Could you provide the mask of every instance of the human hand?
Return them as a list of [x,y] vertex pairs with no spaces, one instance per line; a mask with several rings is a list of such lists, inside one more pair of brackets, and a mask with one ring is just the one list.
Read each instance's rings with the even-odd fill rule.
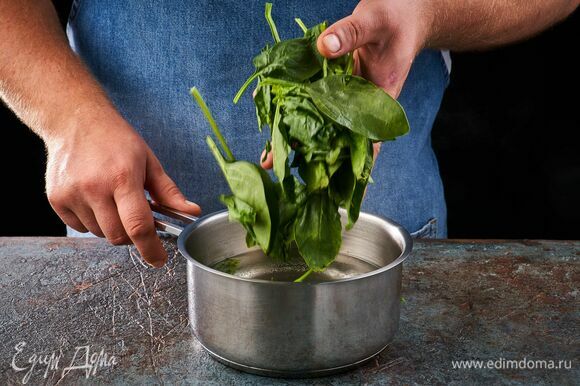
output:
[[328,58],[335,58],[354,51],[355,67],[355,73],[371,81],[383,89],[394,98],[398,98],[415,57],[424,46],[427,38],[432,16],[427,7],[428,1],[402,0],[364,0],[359,2],[352,15],[345,17],[327,28],[319,37],[317,43],[318,49],[322,55]]
[[[371,81],[395,98],[399,96],[409,72],[414,59],[425,44],[432,18],[427,6],[428,1],[402,0],[361,0],[354,10],[353,14],[342,19],[327,28],[318,38],[317,47],[321,54],[328,58],[335,58],[353,51],[355,62],[354,73]],[[268,169],[272,167],[272,153],[270,152],[261,166]],[[376,161],[380,148],[380,143],[374,143],[374,157]],[[261,160],[265,156],[262,152]]]
[[45,138],[48,151],[48,158],[46,178],[46,190],[50,204],[62,220],[77,231],[90,232],[100,237],[105,237],[114,245],[134,243],[145,261],[156,267],[162,267],[168,258],[156,233],[152,214],[144,192],[145,188],[155,201],[166,206],[198,216],[201,211],[198,205],[187,201],[176,185],[164,171],[159,161],[145,142],[123,118],[113,111],[109,114],[101,114],[97,117],[84,117],[68,124],[66,130],[60,130],[58,137]]

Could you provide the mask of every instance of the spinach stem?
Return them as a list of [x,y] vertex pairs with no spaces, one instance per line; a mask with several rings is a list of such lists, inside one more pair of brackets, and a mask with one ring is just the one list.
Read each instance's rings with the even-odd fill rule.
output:
[[300,18],[294,18],[295,22],[297,23],[304,33],[306,33],[308,29],[307,27]]
[[348,75],[352,75],[354,67],[354,57],[352,53],[348,53],[347,56],[347,61],[346,74]]
[[207,137],[206,135],[206,142],[218,164],[225,175],[226,171],[225,170],[226,162],[220,150],[219,150],[212,137],[208,135]]
[[255,72],[248,78],[238,91],[235,96],[233,100],[233,104],[237,104],[239,100],[245,91],[249,86],[260,74],[259,72]]
[[226,142],[213,117],[209,109],[204,100],[199,92],[195,86],[190,91],[191,95],[193,96],[203,113],[206,119],[210,125],[219,142],[226,154],[227,160],[231,162],[235,160],[234,156]]
[[277,85],[287,87],[300,87],[303,85],[302,84],[290,81],[274,78],[265,78],[261,80],[261,84],[268,85]]
[[299,282],[303,282],[313,271],[313,269],[308,269],[303,275],[293,281],[297,283]]
[[328,73],[328,61],[326,57],[323,60],[323,77],[327,77]]
[[265,17],[268,23],[275,43],[279,43],[281,40],[271,14],[272,10],[272,3],[266,3],[265,6]]

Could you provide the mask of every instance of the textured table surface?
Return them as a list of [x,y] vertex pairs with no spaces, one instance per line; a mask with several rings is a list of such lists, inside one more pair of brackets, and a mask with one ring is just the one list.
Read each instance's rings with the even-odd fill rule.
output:
[[[229,368],[211,359],[196,341],[188,327],[185,263],[177,254],[172,243],[166,243],[174,256],[165,268],[156,270],[143,267],[129,247],[112,247],[102,240],[53,238],[0,238],[0,384],[87,384],[104,383],[127,384],[265,384],[269,385],[296,384],[323,385],[369,384],[473,384],[576,384],[580,378],[579,361],[580,350],[578,285],[580,281],[580,242],[520,241],[417,241],[412,256],[404,266],[402,311],[400,329],[391,345],[371,362],[353,371],[332,377],[302,380],[273,379],[246,374]],[[451,361],[471,359],[496,362],[501,367],[501,360],[567,360],[572,369],[455,369]]]

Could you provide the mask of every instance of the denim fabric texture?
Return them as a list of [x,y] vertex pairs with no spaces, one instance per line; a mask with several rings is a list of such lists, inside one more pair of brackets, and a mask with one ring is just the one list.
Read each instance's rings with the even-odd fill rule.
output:
[[[166,170],[189,199],[200,204],[205,214],[224,208],[217,198],[223,193],[229,193],[229,189],[204,140],[211,131],[201,112],[189,94],[190,87],[196,86],[205,98],[237,159],[257,162],[267,137],[267,131],[259,134],[250,90],[236,106],[232,102],[233,96],[253,70],[251,61],[264,45],[272,40],[264,15],[264,1],[153,0],[75,0],[67,29],[70,44],[100,82],[120,112],[143,137],[158,157]],[[412,233],[429,227],[428,237],[446,237],[446,211],[443,188],[436,159],[431,146],[431,129],[449,79],[448,71],[440,51],[425,50],[416,58],[399,99],[406,111],[411,127],[410,134],[393,142],[384,143],[372,174],[375,183],[369,186],[363,206],[364,211],[388,217],[398,222]],[[309,27],[325,19],[331,23],[349,15],[356,5],[356,1],[318,1],[290,0],[274,2],[273,15],[282,39],[301,36],[301,30],[293,20],[299,16]]]

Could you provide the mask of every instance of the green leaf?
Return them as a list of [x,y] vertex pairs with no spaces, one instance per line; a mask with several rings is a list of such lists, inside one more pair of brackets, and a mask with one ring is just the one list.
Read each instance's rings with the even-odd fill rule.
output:
[[339,159],[337,159],[337,161],[335,163],[331,164],[327,164],[327,173],[329,178],[332,179],[333,175],[339,170],[343,163],[343,160]]
[[253,207],[248,204],[237,197],[232,195],[227,196],[225,195],[221,195],[219,200],[228,207],[229,221],[237,221],[243,224],[254,225],[256,221],[256,212]]
[[258,123],[258,127],[261,132],[263,127],[263,126],[267,125],[271,126],[273,118],[272,119],[271,100],[271,87],[267,85],[259,85],[256,89],[256,94],[254,98],[254,102],[256,107],[256,114]]
[[323,67],[326,60],[326,58],[322,56],[318,50],[317,46],[317,42],[318,38],[327,27],[327,23],[325,21],[314,26],[306,31],[303,37],[309,41],[310,49],[315,57],[318,63],[321,68]]
[[271,244],[269,252],[269,256],[282,260],[287,260],[291,244],[294,242],[294,223],[299,210],[303,205],[306,199],[306,195],[305,186],[299,182],[295,176],[289,175],[283,181],[283,186],[279,195],[280,199],[279,204],[279,225],[274,239]]
[[228,213],[229,221],[234,222],[239,222],[247,232],[247,242],[248,248],[256,244],[256,236],[254,231],[254,227],[256,222],[256,212],[253,207],[234,195],[224,196],[226,195],[220,195],[220,201],[226,205],[228,209]]
[[354,132],[376,141],[392,140],[399,136],[406,134],[409,130],[409,125],[404,111],[400,104],[384,91],[368,81],[357,76],[341,75],[330,75],[315,82],[304,86],[318,109],[326,116],[335,122],[349,129]]
[[308,39],[310,42],[313,48],[317,53],[318,51],[316,47],[316,42],[318,38],[327,27],[327,22],[322,22],[312,27],[306,31],[304,37]]
[[213,268],[219,271],[232,275],[234,275],[238,269],[240,264],[240,260],[237,258],[228,258],[224,260],[219,262],[213,266]]
[[350,151],[352,166],[352,171],[354,175],[357,179],[361,177],[365,164],[366,159],[369,140],[364,136],[358,134],[354,132],[350,132]]
[[336,204],[347,209],[349,208],[355,187],[356,181],[355,175],[353,173],[351,163],[347,160],[345,160],[331,178],[329,192],[331,197],[335,200]]
[[295,113],[284,114],[283,121],[288,128],[289,139],[298,141],[304,145],[311,145],[315,143],[316,137],[316,133],[323,127],[321,123],[317,121],[315,117],[307,114]]
[[357,179],[351,199],[347,204],[347,222],[346,229],[349,230],[353,227],[359,216],[362,203],[369,180],[373,165],[373,147],[371,142],[368,142],[367,151],[364,167],[361,176]]
[[327,172],[326,167],[324,162],[313,161],[308,163],[303,163],[299,169],[300,175],[306,184],[307,191],[310,192],[317,190],[326,188],[329,183],[329,178]]
[[315,55],[312,51],[308,39],[304,38],[298,38],[280,42],[267,49],[254,58],[254,64],[258,73],[263,76],[285,79],[292,81],[301,82],[308,79],[322,69]]
[[327,165],[332,165],[336,163],[341,153],[341,148],[339,147],[335,147],[333,148],[327,152],[325,157],[325,161]]
[[309,268],[315,271],[322,271],[336,258],[342,241],[340,217],[338,213],[338,208],[332,199],[330,199],[327,191],[323,190],[309,195],[307,199],[304,207],[298,217],[294,227],[295,240],[299,251]]
[[246,244],[248,248],[250,248],[257,245],[257,242],[254,235],[252,233],[248,232],[246,234]]
[[280,182],[284,180],[287,172],[289,172],[287,163],[288,155],[290,148],[280,125],[281,114],[280,116],[280,107],[279,103],[276,107],[274,118],[274,122],[272,126],[272,138],[273,160],[273,166],[274,172]]
[[277,43],[270,47],[266,47],[261,53],[254,58],[253,62],[256,69],[254,73],[249,77],[236,94],[234,98],[234,103],[237,103],[244,92],[255,79],[261,76],[265,77],[269,77],[296,82],[302,82],[313,76],[321,70],[321,65],[318,61],[316,54],[312,51],[309,40],[305,38],[299,38],[284,41]]
[[264,251],[268,250],[272,236],[276,228],[278,216],[278,198],[273,183],[263,169],[254,164],[244,161],[238,161],[230,162],[226,161],[212,139],[208,136],[206,141],[220,167],[233,194],[236,197],[235,204],[242,202],[246,205],[252,208],[255,213],[255,221],[251,227],[253,235],[256,241]]
[[284,113],[282,118],[283,122],[288,128],[289,137],[294,139],[305,145],[312,145],[316,140],[317,134],[323,129],[324,123],[324,119],[317,110],[314,104],[308,99],[291,96],[287,96],[280,102]]
[[347,213],[347,222],[346,229],[348,230],[352,229],[352,228],[358,219],[362,202],[364,196],[367,183],[366,182],[357,181],[350,201],[348,204]]
[[352,52],[347,54],[342,56],[328,61],[328,73],[336,75],[352,75],[354,64]]

